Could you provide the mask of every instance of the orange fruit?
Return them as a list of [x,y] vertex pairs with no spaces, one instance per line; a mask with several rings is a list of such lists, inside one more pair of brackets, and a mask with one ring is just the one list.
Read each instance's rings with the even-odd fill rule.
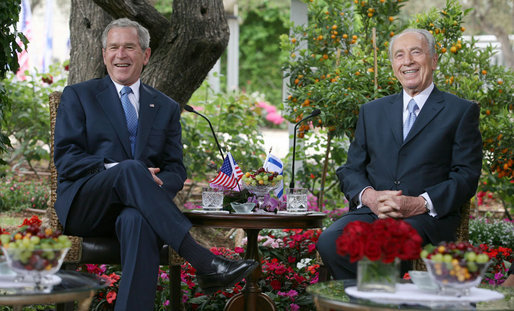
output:
[[392,16],[391,16],[388,18],[390,22],[393,22],[394,21],[394,17]]
[[456,53],[457,51],[457,47],[456,46],[452,46],[450,49],[450,50],[452,53]]
[[485,70],[483,70],[481,71],[482,75],[486,75],[487,73],[487,71]]

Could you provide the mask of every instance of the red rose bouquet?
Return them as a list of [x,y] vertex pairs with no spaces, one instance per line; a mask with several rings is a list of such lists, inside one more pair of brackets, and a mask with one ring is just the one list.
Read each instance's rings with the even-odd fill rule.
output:
[[368,223],[360,221],[351,222],[345,228],[342,234],[336,241],[337,253],[343,256],[350,255],[350,262],[356,262],[366,257],[371,261],[375,261],[380,260],[385,263],[391,263],[397,258],[404,260],[411,260],[419,258],[421,250],[422,239],[417,232],[411,225],[404,221],[389,218],[376,220],[372,223]]

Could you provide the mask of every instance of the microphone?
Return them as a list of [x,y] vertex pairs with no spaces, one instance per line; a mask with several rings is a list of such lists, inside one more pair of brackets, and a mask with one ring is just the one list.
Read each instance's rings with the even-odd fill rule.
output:
[[202,117],[207,121],[209,125],[214,138],[218,148],[223,162],[225,158],[222,151],[221,147],[219,143],[216,135],[211,123],[207,117],[200,113],[196,111],[195,111],[193,107],[186,104],[184,107],[184,108],[186,111],[194,113]]
[[290,184],[290,188],[294,188],[295,170],[295,158],[296,138],[296,131],[299,124],[304,121],[310,118],[317,116],[321,113],[320,109],[315,108],[312,112],[312,113],[295,124],[294,131],[293,153],[292,166],[292,175]]

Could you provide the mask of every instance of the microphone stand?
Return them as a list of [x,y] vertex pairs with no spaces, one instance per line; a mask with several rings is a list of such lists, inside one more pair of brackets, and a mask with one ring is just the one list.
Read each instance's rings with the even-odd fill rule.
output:
[[186,111],[194,113],[200,116],[205,119],[208,123],[210,127],[211,131],[213,135],[219,151],[222,158],[222,160],[223,162],[225,158],[224,156],[221,148],[214,130],[212,125],[210,121],[207,117],[200,113],[194,110],[194,108],[186,104],[184,107],[184,108]]
[[295,159],[296,139],[296,131],[299,124],[304,121],[308,119],[318,115],[321,113],[320,109],[314,109],[312,113],[295,124],[294,131],[293,151],[292,168],[292,175],[290,184],[290,188],[294,188],[295,170]]

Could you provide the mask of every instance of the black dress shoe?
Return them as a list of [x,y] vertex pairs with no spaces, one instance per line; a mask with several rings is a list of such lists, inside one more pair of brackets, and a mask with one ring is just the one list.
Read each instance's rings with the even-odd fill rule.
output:
[[210,264],[216,272],[205,274],[197,274],[198,283],[204,293],[209,294],[213,293],[217,291],[232,287],[237,283],[247,276],[259,265],[255,260],[242,260],[236,261],[227,259],[220,257],[215,257]]

